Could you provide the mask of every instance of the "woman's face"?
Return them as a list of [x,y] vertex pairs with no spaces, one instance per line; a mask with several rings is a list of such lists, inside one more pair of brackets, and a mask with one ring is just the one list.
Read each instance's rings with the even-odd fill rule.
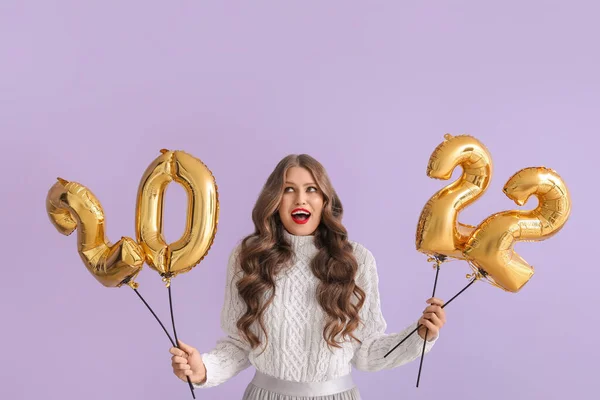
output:
[[282,222],[286,230],[293,235],[301,236],[312,235],[320,224],[324,200],[323,194],[317,186],[311,172],[302,167],[290,167],[287,172],[284,180],[283,193],[278,212]]

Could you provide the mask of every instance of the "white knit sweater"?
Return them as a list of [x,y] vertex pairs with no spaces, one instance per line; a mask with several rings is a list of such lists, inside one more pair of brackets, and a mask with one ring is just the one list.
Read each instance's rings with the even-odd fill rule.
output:
[[[283,270],[276,278],[276,293],[273,301],[265,313],[264,320],[269,337],[268,345],[264,351],[265,338],[263,332],[253,324],[252,329],[262,341],[261,345],[252,350],[237,332],[236,322],[247,308],[238,293],[235,284],[241,272],[237,258],[239,246],[234,249],[229,258],[224,304],[221,315],[221,326],[226,334],[211,351],[201,354],[207,373],[207,379],[203,385],[193,385],[198,388],[213,387],[223,383],[251,365],[261,372],[281,379],[299,382],[317,382],[329,380],[351,373],[352,367],[365,371],[375,371],[397,367],[418,358],[422,350],[424,340],[416,333],[384,359],[385,354],[417,326],[416,321],[401,332],[393,334],[385,334],[387,325],[381,311],[376,262],[371,252],[363,246],[351,241],[359,266],[356,282],[366,293],[365,303],[359,314],[365,325],[360,324],[354,335],[363,342],[347,341],[340,348],[328,348],[322,334],[326,315],[319,305],[315,293],[319,282],[310,269],[310,261],[317,251],[312,236],[294,236],[285,231],[285,237],[291,243],[295,253],[291,267]],[[434,344],[437,339],[427,342],[426,353]]]

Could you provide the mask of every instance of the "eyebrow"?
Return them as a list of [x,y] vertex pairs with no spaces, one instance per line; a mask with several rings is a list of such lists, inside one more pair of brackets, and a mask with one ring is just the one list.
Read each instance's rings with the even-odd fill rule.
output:
[[[302,186],[316,186],[316,184],[311,182],[312,183],[307,183]],[[296,184],[292,182],[286,181],[285,184],[287,184],[291,185],[296,186]]]

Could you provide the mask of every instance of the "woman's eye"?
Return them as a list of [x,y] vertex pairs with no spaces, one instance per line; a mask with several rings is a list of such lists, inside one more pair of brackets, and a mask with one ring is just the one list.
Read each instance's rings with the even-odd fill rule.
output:
[[312,192],[316,192],[319,190],[315,187],[312,187],[312,186],[308,188],[307,191]]
[[289,192],[293,191],[293,188],[291,187],[286,187],[284,190],[284,192]]

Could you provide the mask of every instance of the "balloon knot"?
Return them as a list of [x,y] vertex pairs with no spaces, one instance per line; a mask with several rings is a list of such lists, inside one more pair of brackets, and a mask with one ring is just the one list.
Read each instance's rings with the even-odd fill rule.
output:
[[131,288],[135,290],[136,289],[139,287],[139,283],[132,281],[134,280],[129,280],[131,281],[127,282],[127,285],[131,287]]

